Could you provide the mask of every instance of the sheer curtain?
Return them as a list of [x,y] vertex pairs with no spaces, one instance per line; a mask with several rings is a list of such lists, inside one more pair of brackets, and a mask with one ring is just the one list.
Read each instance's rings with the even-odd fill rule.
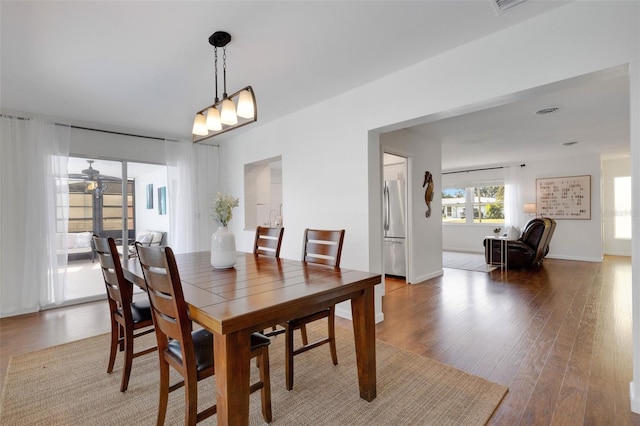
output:
[[505,227],[512,226],[521,228],[522,224],[520,224],[523,205],[520,189],[522,182],[522,174],[520,165],[513,165],[504,168],[505,196]]
[[165,140],[165,149],[168,178],[168,205],[170,221],[170,227],[168,237],[168,243],[176,253],[210,250],[211,235],[216,230],[216,224],[210,215],[210,206],[215,198],[218,187],[219,175],[219,161],[218,148],[210,145],[196,144],[188,140],[176,141]]
[[0,188],[0,317],[38,311],[44,306],[58,304],[65,300],[66,274],[66,253],[57,254],[57,231],[66,232],[68,212],[68,188],[66,184],[67,164],[70,141],[70,128],[33,119],[3,117],[0,122],[1,147],[0,152],[0,176],[3,183]]

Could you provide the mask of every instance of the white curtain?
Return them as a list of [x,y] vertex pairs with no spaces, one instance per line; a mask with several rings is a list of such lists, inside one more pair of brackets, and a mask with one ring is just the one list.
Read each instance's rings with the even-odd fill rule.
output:
[[66,184],[67,166],[70,141],[70,128],[33,119],[12,118],[2,116],[0,120],[1,147],[0,152],[0,213],[0,317],[38,311],[44,306],[60,304],[65,298],[66,276],[66,253],[57,253],[57,231],[66,232],[68,212],[68,188]]
[[168,179],[168,204],[170,223],[170,227],[168,235],[168,244],[176,254],[195,251],[205,251],[210,249],[211,234],[216,230],[216,223],[210,215],[210,207],[216,195],[219,185],[219,163],[218,148],[214,146],[194,143],[186,140],[180,141],[173,141],[165,140],[165,149]]
[[522,182],[522,174],[520,165],[513,165],[504,168],[505,196],[505,227],[513,226],[520,228],[524,225],[521,224],[523,204],[520,189]]

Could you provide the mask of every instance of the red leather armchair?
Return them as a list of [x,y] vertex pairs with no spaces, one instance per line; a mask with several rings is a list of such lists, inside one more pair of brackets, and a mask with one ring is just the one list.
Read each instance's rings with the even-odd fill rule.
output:
[[529,268],[541,264],[549,249],[549,244],[556,226],[555,220],[548,218],[534,218],[527,223],[524,228],[521,236],[518,240],[508,241],[504,244],[498,244],[487,239],[484,240],[485,254],[485,260],[487,264],[499,265],[502,258],[502,248],[505,247],[507,251],[507,265],[508,269],[516,269]]

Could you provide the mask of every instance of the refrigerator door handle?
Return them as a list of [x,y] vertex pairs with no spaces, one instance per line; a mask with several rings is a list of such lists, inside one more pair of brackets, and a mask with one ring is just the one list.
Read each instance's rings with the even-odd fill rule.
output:
[[389,217],[390,213],[389,196],[389,192],[388,188],[385,183],[383,194],[384,206],[384,222],[383,226],[385,231],[389,231]]

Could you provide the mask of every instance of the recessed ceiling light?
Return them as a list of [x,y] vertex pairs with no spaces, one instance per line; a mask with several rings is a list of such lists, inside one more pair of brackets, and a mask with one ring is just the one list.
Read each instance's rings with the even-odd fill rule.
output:
[[539,115],[546,115],[555,113],[559,111],[561,107],[557,106],[549,106],[551,107],[546,107],[539,110],[534,114]]
[[569,142],[565,142],[561,144],[564,146],[570,146],[574,145],[578,143],[578,141],[571,141]]

